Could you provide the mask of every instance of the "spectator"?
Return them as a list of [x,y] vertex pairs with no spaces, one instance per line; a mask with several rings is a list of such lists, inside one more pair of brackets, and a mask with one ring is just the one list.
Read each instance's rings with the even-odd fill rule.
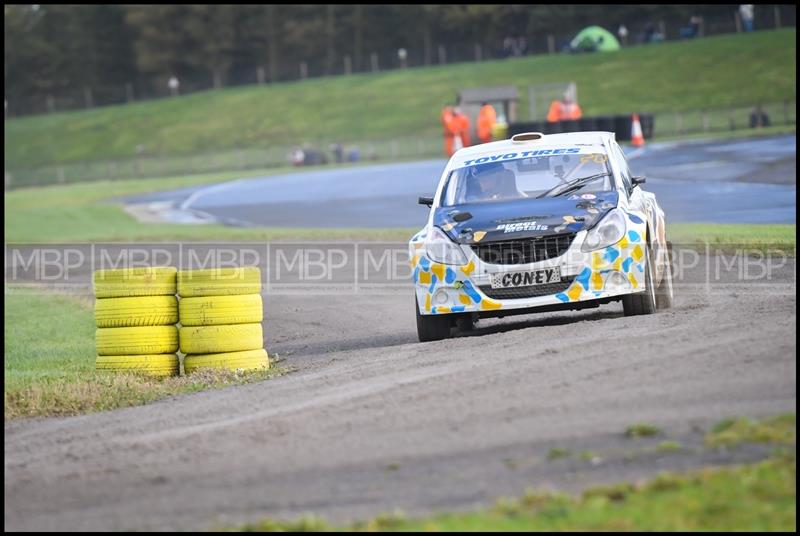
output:
[[332,143],[329,148],[334,157],[335,163],[341,163],[343,160],[344,150],[341,144],[337,143]]
[[578,103],[573,100],[573,99],[569,92],[564,94],[563,99],[552,101],[547,115],[547,122],[556,122],[570,120],[576,120],[582,118],[582,111]]
[[750,128],[761,128],[770,126],[770,121],[768,116],[760,104],[750,113]]
[[739,6],[739,14],[742,24],[743,28],[745,32],[752,32],[754,28],[753,22],[754,20],[754,4],[743,4]]
[[456,135],[456,142],[454,148],[457,146],[456,150],[461,148],[470,146],[471,142],[469,130],[470,130],[470,121],[468,116],[462,112],[458,106],[453,109],[453,118],[454,132]]
[[492,130],[497,121],[497,115],[493,106],[486,102],[484,102],[479,112],[477,122],[477,136],[482,143],[486,143],[492,141]]
[[620,24],[617,32],[619,40],[622,45],[623,46],[627,46],[628,30],[627,28],[624,24]]

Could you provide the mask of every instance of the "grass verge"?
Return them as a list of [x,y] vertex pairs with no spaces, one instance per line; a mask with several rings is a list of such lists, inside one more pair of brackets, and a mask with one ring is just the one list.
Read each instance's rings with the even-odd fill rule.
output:
[[94,318],[90,302],[63,295],[44,295],[39,292],[16,290],[11,294],[5,294],[4,321],[5,349],[4,370],[4,415],[6,419],[22,417],[72,415],[138,405],[179,394],[264,380],[287,372],[286,368],[274,367],[267,371],[243,374],[230,371],[200,371],[188,376],[158,379],[136,374],[116,374],[95,371]]
[[[320,517],[306,516],[294,521],[267,520],[239,527],[240,531],[278,531],[295,532],[318,531],[396,531],[400,532],[523,531],[794,531],[796,527],[796,419],[793,413],[757,422],[745,419],[730,419],[718,424],[706,438],[735,437],[735,442],[762,442],[793,446],[775,453],[770,459],[756,463],[718,468],[711,467],[682,473],[664,472],[647,481],[633,484],[626,482],[590,488],[577,497],[565,494],[528,492],[520,498],[501,498],[492,508],[462,513],[446,513],[418,519],[408,519],[400,513],[384,515],[346,527],[333,527]],[[674,451],[677,444],[663,444],[665,450]]]
[[421,519],[406,519],[402,514],[386,515],[341,529],[334,528],[318,517],[306,517],[290,522],[267,520],[242,527],[238,530],[250,532],[264,531],[297,532],[320,531],[395,531],[399,532],[522,531],[794,531],[796,526],[796,457],[792,454],[779,456],[759,463],[722,468],[710,468],[684,473],[663,473],[646,483],[636,484],[625,483],[588,489],[579,497],[553,493],[529,493],[518,499],[501,499],[492,509],[458,514],[443,514]]

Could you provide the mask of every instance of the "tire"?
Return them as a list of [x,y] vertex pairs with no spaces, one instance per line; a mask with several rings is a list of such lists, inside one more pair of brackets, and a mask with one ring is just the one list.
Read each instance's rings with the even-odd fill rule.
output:
[[415,308],[418,337],[420,342],[428,342],[446,339],[450,337],[452,324],[450,315],[421,315],[415,298]]
[[179,316],[182,326],[202,326],[232,324],[260,323],[263,319],[263,302],[260,294],[251,294],[247,295],[220,296],[181,298],[179,305]]
[[178,351],[178,329],[174,326],[148,326],[146,327],[126,327],[100,328],[96,330],[96,344],[97,354],[101,356],[115,356],[159,354],[170,354]]
[[643,315],[655,313],[656,309],[656,294],[653,281],[654,281],[652,270],[653,264],[649,246],[645,246],[645,290],[640,292],[624,296],[622,300],[623,304],[624,315],[628,316]]
[[236,268],[224,268],[201,270],[180,271],[177,275],[177,292],[182,297],[198,297],[228,295],[261,294],[261,276],[260,269],[256,267],[238,267]]
[[672,308],[674,303],[673,276],[673,264],[672,243],[667,241],[667,258],[665,264],[665,271],[661,281],[656,290],[656,305],[659,310]]
[[185,354],[206,354],[263,349],[263,335],[261,323],[253,323],[251,324],[181,327],[179,331],[180,345],[181,352]]
[[129,297],[138,296],[157,296],[176,295],[176,281],[177,269],[173,267],[141,267],[137,268],[101,270],[93,272],[93,283],[95,298]]
[[179,357],[175,354],[155,354],[151,355],[135,355],[97,356],[96,363],[96,369],[100,371],[119,372],[131,372],[144,373],[149,375],[162,377],[179,375]]
[[464,333],[470,332],[475,329],[475,325],[477,320],[475,315],[471,313],[464,313],[458,315],[456,319],[456,326],[459,332]]
[[268,353],[263,349],[223,353],[186,355],[184,359],[184,368],[186,375],[202,368],[207,368],[233,370],[265,370],[270,368]]
[[178,323],[178,302],[176,296],[141,296],[139,297],[105,298],[97,299],[95,305],[95,319],[97,328],[169,325]]

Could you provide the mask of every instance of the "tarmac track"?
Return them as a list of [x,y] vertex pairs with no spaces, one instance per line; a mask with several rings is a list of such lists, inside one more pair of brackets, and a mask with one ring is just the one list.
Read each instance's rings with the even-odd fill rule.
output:
[[[265,293],[265,343],[268,350],[297,371],[265,382],[181,396],[144,406],[75,417],[5,421],[5,530],[199,530],[256,520],[263,516],[291,519],[310,512],[340,523],[398,509],[412,515],[490,505],[496,497],[547,487],[576,492],[588,485],[653,476],[658,471],[759,459],[769,454],[765,447],[713,452],[702,448],[702,433],[719,420],[735,415],[766,416],[796,409],[796,266],[794,260],[772,262],[768,280],[743,281],[735,264],[717,276],[717,257],[698,257],[680,273],[675,309],[648,316],[623,317],[619,303],[593,310],[482,320],[474,333],[438,343],[416,343],[411,290],[319,296],[309,293]],[[636,441],[623,437],[622,431],[634,422],[651,422],[664,431],[657,439]],[[596,452],[595,459],[546,460],[550,448]],[[653,446],[664,439],[676,439],[688,448],[676,453],[658,453]]]
[[[425,208],[416,205],[417,196],[432,195],[445,164],[443,160],[335,168],[317,167],[294,174],[244,178],[214,185],[124,198],[125,203],[146,207],[155,206],[164,219],[177,222],[216,221],[237,226],[314,227],[422,227],[427,213]],[[647,175],[646,190],[655,192],[670,222],[760,223],[794,223],[796,219],[796,135],[785,135],[745,140],[703,140],[651,143],[640,149],[626,148],[633,173]]]

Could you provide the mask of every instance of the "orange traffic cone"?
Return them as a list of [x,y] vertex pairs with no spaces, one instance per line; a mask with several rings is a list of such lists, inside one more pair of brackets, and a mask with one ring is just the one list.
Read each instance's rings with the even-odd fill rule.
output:
[[631,131],[631,144],[635,147],[642,147],[645,143],[639,118],[638,114],[633,114],[632,126]]

